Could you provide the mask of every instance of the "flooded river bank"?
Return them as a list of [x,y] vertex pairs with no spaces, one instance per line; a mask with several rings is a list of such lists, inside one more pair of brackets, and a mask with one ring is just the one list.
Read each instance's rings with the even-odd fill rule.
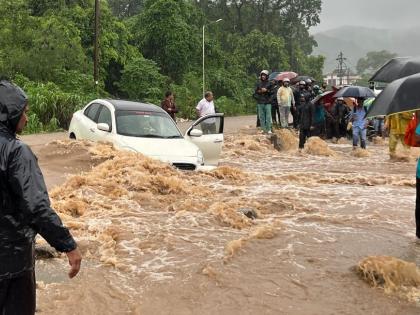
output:
[[[411,156],[404,162],[389,161],[386,144],[368,146],[369,156],[354,155],[350,143],[330,144],[314,143],[303,153],[297,153],[296,140],[292,134],[279,134],[287,144],[287,151],[276,151],[266,137],[248,131],[227,137],[220,168],[208,173],[180,172],[162,163],[131,153],[114,151],[109,145],[61,141],[54,142],[45,147],[42,156],[66,162],[69,173],[85,172],[71,177],[63,184],[50,190],[53,205],[77,239],[84,255],[83,270],[76,280],[65,280],[65,258],[38,261],[38,313],[43,314],[418,314],[416,268],[412,269],[409,281],[402,284],[409,290],[384,290],[379,280],[376,289],[357,272],[358,263],[371,256],[391,256],[420,265],[420,245],[416,244],[414,231],[415,161]],[[242,213],[253,213],[257,218],[249,218]]]

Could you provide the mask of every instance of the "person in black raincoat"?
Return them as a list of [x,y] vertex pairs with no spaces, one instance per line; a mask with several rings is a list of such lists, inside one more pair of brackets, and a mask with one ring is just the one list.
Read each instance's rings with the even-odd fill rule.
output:
[[277,99],[277,93],[280,87],[280,83],[282,82],[276,80],[272,80],[272,87],[273,85],[272,92],[271,104],[272,106],[271,110],[272,120],[275,125],[280,126],[280,121],[281,123],[280,116],[280,112],[279,105]]
[[306,89],[306,82],[304,81],[300,81],[299,84],[293,91],[294,96],[295,104],[296,105],[291,108],[291,113],[293,117],[293,128],[297,129],[299,128],[300,120],[300,114],[301,110],[300,108],[302,104],[301,103],[301,96],[304,96],[305,99],[309,99],[310,96]]
[[272,98],[272,94],[273,84],[268,80],[269,76],[268,70],[261,71],[259,80],[256,84],[253,96],[257,102],[258,117],[259,119],[261,129],[265,133],[271,134],[272,132],[271,102]]
[[332,109],[331,113],[334,119],[334,136],[338,139],[342,137],[345,137],[347,132],[347,125],[348,121],[347,118],[350,112],[349,108],[348,108],[344,102],[344,99],[341,97],[337,99],[335,104]]
[[26,95],[21,89],[7,81],[2,80],[0,84],[0,315],[31,315],[35,313],[35,302],[34,245],[35,237],[38,233],[52,246],[60,252],[66,252],[71,268],[69,274],[70,279],[79,272],[81,261],[81,255],[73,238],[68,230],[63,225],[59,217],[51,207],[49,198],[42,174],[35,156],[27,145],[17,139],[16,133],[21,133],[27,122],[28,103]]
[[301,95],[300,102],[299,114],[300,118],[299,131],[299,150],[303,150],[306,140],[311,137],[311,133],[314,129],[314,111],[313,104],[309,101],[309,97],[305,97],[304,95]]

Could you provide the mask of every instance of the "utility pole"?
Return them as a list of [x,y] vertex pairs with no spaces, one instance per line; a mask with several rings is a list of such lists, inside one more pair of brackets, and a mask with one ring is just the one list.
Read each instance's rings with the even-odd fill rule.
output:
[[338,76],[340,79],[340,85],[344,84],[343,83],[343,78],[344,74],[343,70],[348,67],[345,66],[345,60],[346,62],[347,58],[344,58],[343,52],[340,52],[337,59],[336,59],[338,62]]
[[95,0],[95,32],[94,53],[94,79],[96,88],[98,86],[99,74],[99,27],[99,23],[100,9],[99,0]]

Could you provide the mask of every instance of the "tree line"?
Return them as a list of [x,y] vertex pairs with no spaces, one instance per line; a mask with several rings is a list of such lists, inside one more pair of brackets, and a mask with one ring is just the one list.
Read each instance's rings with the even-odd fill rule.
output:
[[[194,106],[202,95],[202,26],[206,25],[205,49],[206,69],[206,88],[214,92],[219,109],[230,115],[253,112],[252,90],[258,73],[263,69],[275,71],[291,70],[321,79],[324,57],[310,55],[316,43],[309,33],[309,28],[318,24],[322,0],[114,0],[100,1],[100,42],[99,85],[95,86],[93,78],[94,0],[3,0],[0,10],[0,75],[12,79],[27,90],[32,102],[32,130],[66,128],[72,112],[96,97],[114,97],[158,103],[167,89],[176,93],[176,100],[182,116],[191,118],[194,114]],[[223,19],[220,23],[210,24],[217,19]]]

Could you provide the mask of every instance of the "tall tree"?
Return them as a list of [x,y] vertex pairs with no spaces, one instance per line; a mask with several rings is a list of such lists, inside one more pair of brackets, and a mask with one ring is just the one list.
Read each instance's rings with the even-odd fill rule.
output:
[[180,81],[183,74],[189,71],[199,59],[200,53],[200,40],[199,36],[200,32],[199,28],[194,24],[203,19],[199,11],[188,2],[183,0],[150,0],[146,2],[144,10],[142,11],[132,29],[132,33],[135,34],[135,41],[144,57],[156,61],[162,72],[168,75],[176,81]]
[[139,13],[142,9],[145,1],[143,0],[108,0],[109,5],[114,15],[120,18],[126,18],[131,17]]
[[367,53],[365,57],[359,59],[357,63],[356,68],[359,74],[371,74],[384,64],[389,60],[398,56],[396,55],[398,54],[392,53],[386,50],[381,50],[383,51],[372,51]]

